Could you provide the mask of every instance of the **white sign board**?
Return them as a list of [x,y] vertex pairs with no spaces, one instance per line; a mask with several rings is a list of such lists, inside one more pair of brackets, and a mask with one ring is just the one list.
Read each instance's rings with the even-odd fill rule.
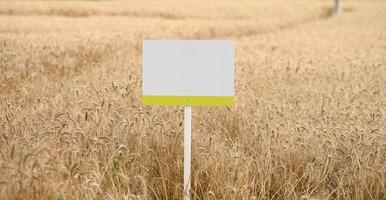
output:
[[233,104],[234,88],[234,42],[229,40],[144,40],[143,45],[143,103],[147,105],[188,105],[229,106]]

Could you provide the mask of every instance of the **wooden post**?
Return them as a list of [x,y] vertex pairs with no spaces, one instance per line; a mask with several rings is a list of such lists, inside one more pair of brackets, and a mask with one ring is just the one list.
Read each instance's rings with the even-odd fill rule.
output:
[[337,14],[341,12],[341,9],[340,0],[334,0],[335,4],[334,2],[334,13]]
[[190,194],[191,178],[191,118],[192,120],[191,107],[187,105],[184,109],[184,156],[183,160],[184,166],[183,170],[184,190],[184,200],[190,200],[191,198]]

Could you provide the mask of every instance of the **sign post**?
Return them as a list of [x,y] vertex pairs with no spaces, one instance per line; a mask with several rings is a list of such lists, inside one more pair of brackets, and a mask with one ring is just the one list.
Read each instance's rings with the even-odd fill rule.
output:
[[190,198],[190,192],[189,194],[190,189],[191,165],[191,117],[192,119],[191,112],[191,108],[192,107],[188,106],[184,108],[184,159],[184,169],[183,174],[184,172],[184,200],[189,200]]
[[191,164],[191,123],[192,117],[191,110],[191,106],[230,106],[233,104],[234,90],[234,45],[233,41],[227,40],[143,40],[143,75],[142,86],[143,91],[142,100],[144,105],[173,105],[184,106],[184,157],[183,161],[184,173],[183,179],[184,189],[184,200],[190,200]]

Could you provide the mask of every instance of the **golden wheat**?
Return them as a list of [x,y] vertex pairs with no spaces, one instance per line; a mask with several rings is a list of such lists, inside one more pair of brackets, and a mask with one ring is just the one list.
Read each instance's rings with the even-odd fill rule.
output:
[[344,2],[342,14],[330,17],[332,1],[257,1],[194,2],[158,1],[50,2],[44,1],[0,1],[0,199],[182,199],[182,177],[183,173],[182,152],[183,112],[181,107],[143,106],[141,102],[141,44],[143,39],[232,39],[236,41],[236,102],[232,108],[197,107],[193,109],[193,124],[192,195],[194,199],[386,199],[386,55],[386,4],[381,2]]

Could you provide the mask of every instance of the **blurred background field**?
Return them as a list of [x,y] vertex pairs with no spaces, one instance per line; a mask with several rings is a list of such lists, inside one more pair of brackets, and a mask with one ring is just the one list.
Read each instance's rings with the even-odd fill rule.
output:
[[234,107],[225,108],[193,107],[192,195],[194,199],[386,199],[386,1],[342,1],[342,12],[334,16],[332,11],[333,1],[326,0],[236,1],[155,1],[0,1],[0,199],[182,199],[182,178],[183,133],[182,124],[183,111],[181,107],[143,106],[141,102],[141,47],[143,39],[233,39],[236,45],[236,98]]

